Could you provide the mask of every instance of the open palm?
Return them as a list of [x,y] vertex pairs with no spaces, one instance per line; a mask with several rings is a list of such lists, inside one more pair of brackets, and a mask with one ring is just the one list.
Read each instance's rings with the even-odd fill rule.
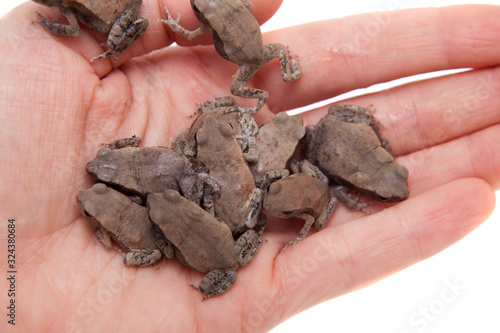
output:
[[[146,268],[126,267],[117,251],[106,249],[97,241],[88,222],[80,215],[75,200],[77,191],[92,186],[84,165],[95,156],[102,143],[134,135],[143,138],[142,146],[170,145],[172,139],[192,122],[197,102],[229,94],[229,85],[237,67],[219,57],[213,47],[167,48],[128,60],[172,43],[174,37],[180,43],[187,43],[158,22],[165,4],[172,13],[181,12],[184,25],[194,29],[198,24],[187,2],[145,0],[142,15],[150,18],[150,27],[137,43],[124,53],[114,67],[108,59],[91,64],[87,60],[103,51],[98,44],[106,37],[85,29],[79,38],[53,36],[29,21],[35,20],[35,8],[52,17],[57,11],[29,3],[18,8],[0,22],[1,184],[0,196],[2,224],[14,217],[17,224],[17,268],[23,281],[18,291],[20,326],[33,331],[87,331],[94,328],[124,331],[187,330],[268,330],[286,318],[318,303],[365,286],[436,253],[462,238],[487,218],[494,206],[494,189],[499,189],[500,175],[500,71],[500,6],[474,6],[392,12],[376,34],[365,27],[377,16],[363,15],[290,28],[266,34],[265,41],[286,43],[300,61],[303,77],[293,83],[282,83],[277,60],[263,67],[250,83],[271,93],[268,103],[256,116],[259,123],[268,122],[276,112],[302,106],[358,88],[410,75],[451,68],[470,68],[474,70],[406,85],[344,102],[366,107],[372,104],[399,162],[409,169],[410,199],[394,205],[372,204],[369,215],[339,207],[323,231],[311,234],[293,248],[279,250],[301,230],[301,221],[269,219],[264,243],[254,261],[238,270],[238,279],[229,292],[201,303],[202,295],[188,285],[199,283],[203,275],[169,259]],[[277,9],[280,1],[253,1],[255,15],[264,21]],[[326,112],[325,108],[302,115],[306,124],[315,124]],[[1,236],[0,247],[7,248],[5,238]]]

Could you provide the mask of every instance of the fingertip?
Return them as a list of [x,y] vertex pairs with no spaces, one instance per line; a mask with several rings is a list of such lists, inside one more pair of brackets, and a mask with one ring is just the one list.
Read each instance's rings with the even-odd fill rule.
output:
[[281,5],[283,1],[281,0],[251,0],[252,5],[251,12],[256,18],[260,25],[261,25],[270,19],[277,11]]

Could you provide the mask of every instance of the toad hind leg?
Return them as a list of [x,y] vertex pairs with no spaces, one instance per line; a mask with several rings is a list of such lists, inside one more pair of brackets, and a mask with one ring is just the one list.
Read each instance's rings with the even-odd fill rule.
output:
[[125,254],[124,261],[127,266],[135,265],[140,266],[146,266],[150,265],[154,263],[160,259],[162,255],[160,250],[156,249],[151,251],[130,251]]
[[361,203],[358,201],[359,197],[360,194],[358,192],[356,198],[351,198],[348,193],[349,189],[344,186],[340,185],[337,186],[335,186],[333,190],[336,195],[338,199],[344,203],[348,209],[352,210],[356,210],[365,212],[366,214],[370,214],[369,211],[368,211],[363,208],[371,204],[371,202],[365,203]]
[[305,213],[303,214],[297,215],[297,217],[305,220],[305,224],[304,225],[299,233],[299,235],[287,244],[284,246],[282,250],[284,250],[289,246],[291,245],[293,247],[297,243],[302,240],[306,237],[315,221],[314,217],[311,215]]
[[267,240],[262,238],[262,234],[264,230],[264,227],[262,227],[258,234],[253,228],[248,230],[239,237],[235,243],[235,250],[238,257],[238,262],[239,266],[243,266],[248,264],[255,256],[259,249],[261,244]]
[[103,143],[103,145],[110,149],[120,149],[129,146],[133,147],[137,147],[139,146],[141,142],[141,138],[138,137],[134,135],[130,138],[126,138],[117,140],[109,144]]
[[257,189],[254,189],[253,193],[248,203],[248,209],[246,219],[246,223],[245,223],[248,228],[253,228],[257,223],[259,219],[262,206],[263,196],[264,198],[264,192],[260,189],[255,188]]
[[264,56],[263,61],[257,64],[242,64],[234,76],[231,86],[231,93],[236,96],[252,99],[258,99],[257,104],[253,107],[243,107],[239,106],[230,108],[227,112],[237,111],[241,113],[248,113],[252,115],[256,114],[265,104],[269,96],[268,92],[266,91],[255,88],[247,87],[247,83],[261,66],[274,58],[279,57],[282,75],[282,79],[286,82],[291,82],[297,80],[301,75],[300,67],[299,67],[297,59],[290,55],[289,51],[284,45],[277,43],[273,44],[267,44],[263,46]]
[[261,180],[258,180],[258,185],[260,189],[265,190],[268,188],[271,183],[278,180],[289,176],[290,172],[289,170],[285,169],[281,170],[275,170],[269,171],[263,176]]
[[94,227],[94,232],[99,241],[107,248],[110,249],[112,246],[111,237],[108,231],[106,231],[103,227],[96,225]]
[[278,56],[280,63],[283,81],[287,82],[291,82],[297,80],[301,75],[301,71],[297,59],[291,55],[287,47],[283,45],[278,43],[268,44],[264,45],[264,50],[266,59],[265,62],[267,62]]
[[221,294],[227,291],[232,285],[236,281],[237,275],[235,271],[231,270],[214,270],[207,273],[200,283],[199,287],[193,285],[189,285],[199,291],[200,291],[207,295],[201,300],[203,301],[214,296]]
[[81,31],[76,17],[74,13],[69,9],[64,7],[60,9],[61,13],[65,16],[69,23],[70,24],[66,24],[56,23],[61,14],[59,14],[52,20],[48,19],[39,12],[37,10],[36,13],[41,19],[41,21],[32,21],[31,23],[40,25],[48,31],[49,33],[58,35],[71,36],[75,37],[79,36]]
[[322,212],[321,213],[317,219],[316,218],[315,226],[318,230],[322,229],[324,226],[328,221],[336,207],[338,202],[337,198],[331,198],[325,205]]
[[95,57],[90,60],[92,62],[114,55],[114,62],[116,62],[118,56],[134,43],[144,32],[148,26],[148,20],[144,18],[137,19],[139,8],[132,7],[124,11],[124,12],[114,23],[109,32],[107,42],[103,46],[108,48],[108,50],[100,55]]
[[255,88],[248,87],[246,86],[248,82],[251,78],[261,66],[261,64],[257,65],[251,65],[245,64],[240,66],[233,78],[233,80],[230,88],[232,95],[250,99],[259,99],[256,105],[252,107],[243,107],[239,106],[233,107],[227,112],[237,111],[240,113],[248,113],[252,115],[256,114],[265,104],[269,96],[268,92]]

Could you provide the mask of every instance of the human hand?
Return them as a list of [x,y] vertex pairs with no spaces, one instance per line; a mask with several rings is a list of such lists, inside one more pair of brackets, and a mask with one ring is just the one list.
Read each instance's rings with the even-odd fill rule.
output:
[[[294,83],[282,83],[277,63],[266,64],[251,81],[271,94],[266,106],[256,115],[259,122],[268,121],[277,112],[331,97],[357,88],[405,76],[443,69],[473,67],[477,70],[412,84],[343,102],[363,106],[374,105],[384,135],[391,144],[399,162],[409,168],[410,199],[389,208],[384,204],[372,204],[369,216],[339,207],[323,230],[310,235],[292,249],[280,252],[283,245],[296,236],[302,224],[270,218],[264,236],[268,239],[250,265],[238,269],[238,280],[226,294],[201,303],[202,295],[188,287],[201,281],[202,275],[170,259],[152,268],[127,268],[116,251],[105,249],[95,238],[89,225],[79,213],[74,199],[77,191],[92,184],[84,168],[102,143],[136,134],[143,138],[143,146],[166,145],[191,122],[196,103],[227,94],[236,66],[221,59],[212,48],[169,48],[131,60],[117,69],[108,60],[90,64],[87,60],[102,51],[94,34],[87,32],[76,39],[52,36],[37,26],[30,25],[37,4],[25,4],[0,22],[2,79],[3,159],[2,216],[16,217],[20,256],[17,263],[24,285],[19,295],[21,327],[40,330],[111,329],[125,331],[169,329],[265,330],[312,305],[362,287],[436,253],[454,243],[486,219],[494,206],[493,191],[499,185],[499,154],[497,149],[500,95],[497,72],[500,35],[499,8],[488,6],[459,7],[394,12],[391,23],[375,37],[359,40],[368,17],[363,15],[291,28],[266,34],[265,40],[287,44],[300,61],[303,77]],[[174,35],[157,22],[164,4],[154,7],[146,0],[143,15],[151,19],[148,31],[117,60],[121,65],[129,58],[169,44]],[[198,25],[187,4],[166,4],[173,13],[180,12],[190,28]],[[252,1],[262,17],[268,17],[278,4],[267,1]],[[303,114],[306,124],[313,124],[327,112],[323,109]]]

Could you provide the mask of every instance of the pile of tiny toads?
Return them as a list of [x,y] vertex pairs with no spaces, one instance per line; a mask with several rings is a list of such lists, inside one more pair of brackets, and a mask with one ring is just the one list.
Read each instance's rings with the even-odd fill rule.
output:
[[[209,29],[212,33],[216,50],[224,58],[240,66],[230,86],[232,95],[259,100],[254,107],[237,106],[233,97],[220,97],[207,101],[200,106],[201,113],[189,128],[176,138],[171,147],[139,147],[140,137],[119,140],[98,151],[96,158],[87,164],[86,170],[98,184],[77,194],[77,202],[82,214],[87,217],[101,243],[108,248],[118,243],[126,265],[148,266],[164,257],[171,258],[175,255],[180,262],[206,275],[198,286],[192,286],[206,295],[202,300],[224,293],[236,280],[236,269],[250,262],[260,248],[267,214],[283,218],[296,217],[305,221],[299,235],[284,246],[294,245],[305,238],[312,226],[321,229],[330,218],[339,200],[351,209],[364,211],[365,204],[348,195],[351,190],[381,201],[400,201],[408,198],[407,169],[396,162],[387,141],[381,137],[377,122],[368,109],[347,105],[334,105],[316,125],[304,127],[302,117],[280,112],[269,123],[258,126],[253,117],[267,101],[269,93],[246,85],[258,69],[273,58],[279,58],[283,81],[290,82],[297,80],[301,74],[297,59],[290,55],[286,47],[278,43],[263,45],[259,25],[248,9],[252,6],[248,0],[191,0],[192,9],[202,24],[195,32],[184,29],[166,10],[167,19],[162,21],[175,32],[189,39],[194,39]],[[142,0],[117,1],[114,9],[98,1],[75,0],[74,4],[58,0],[33,0],[44,5],[58,8],[71,24],[65,25],[49,19],[37,12],[41,20],[36,22],[51,33],[76,36],[80,33],[77,20],[100,32],[108,32],[107,51],[91,60],[95,61],[114,55],[115,59],[147,29],[147,18],[137,18]],[[297,158],[300,145],[302,158]]]
[[[182,133],[175,141],[172,148],[160,147],[138,147],[140,139],[136,137],[119,140],[98,151],[96,158],[87,164],[87,171],[98,183],[89,189],[80,191],[77,197],[78,206],[93,226],[97,237],[106,247],[111,248],[111,238],[123,249],[126,265],[152,265],[163,255],[168,258],[175,256],[184,264],[206,274],[197,289],[206,294],[205,299],[225,292],[236,281],[236,267],[248,264],[258,251],[266,220],[264,213],[279,217],[296,217],[306,220],[300,234],[285,246],[293,245],[305,238],[313,224],[320,230],[330,218],[339,199],[350,209],[363,210],[367,203],[361,203],[347,193],[353,190],[380,201],[400,201],[408,198],[407,169],[396,162],[386,141],[380,137],[376,121],[368,110],[357,106],[333,105],[316,126],[304,127],[301,116],[290,116],[285,112],[278,113],[272,121],[257,128],[249,136],[245,136],[244,127],[253,117],[247,113],[229,112],[225,113],[223,109],[204,112],[194,122],[190,129]],[[295,159],[299,145],[305,158],[299,161]],[[332,198],[329,183],[334,184]]]

